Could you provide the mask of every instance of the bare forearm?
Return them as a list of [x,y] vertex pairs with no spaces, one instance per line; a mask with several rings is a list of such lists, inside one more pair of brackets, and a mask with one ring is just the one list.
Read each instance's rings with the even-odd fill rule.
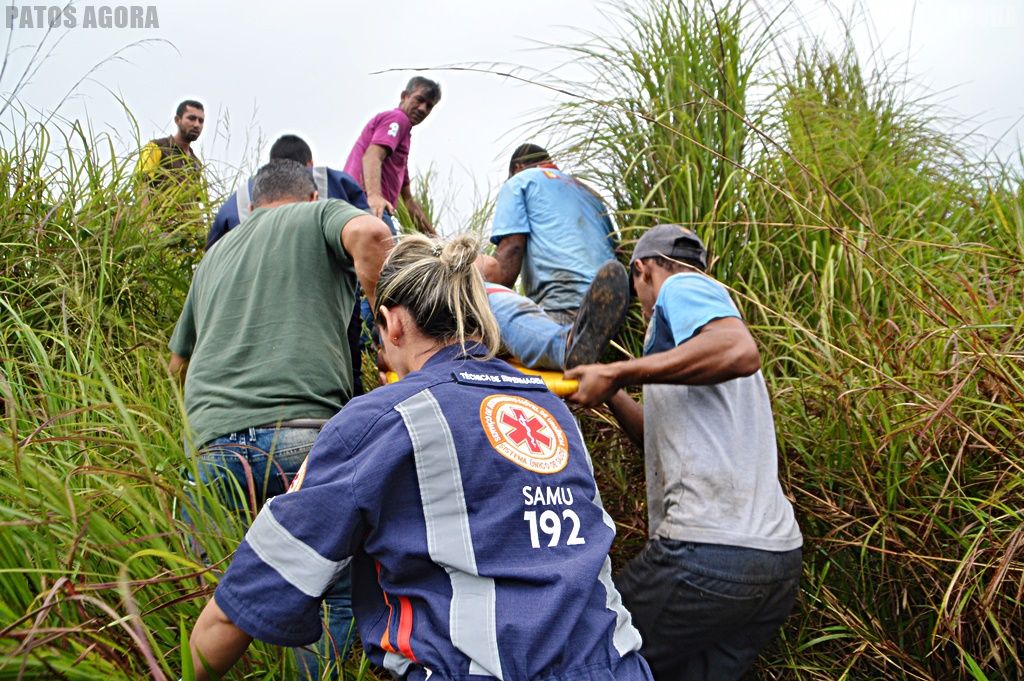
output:
[[382,266],[393,244],[393,239],[387,227],[382,221],[368,215],[354,218],[347,223],[342,232],[342,245],[352,258],[356,275],[370,304],[374,309],[376,288]]
[[514,287],[519,274],[519,269],[513,269],[500,261],[496,259],[495,266],[492,270],[493,282],[510,288]]
[[429,236],[436,236],[436,233],[426,213],[412,194],[408,185],[404,185],[401,191],[401,197],[417,229],[421,232]]
[[408,207],[414,204],[418,209],[419,207],[411,191],[411,187],[408,183],[404,183],[400,191],[400,197],[407,206]]
[[512,288],[520,273],[527,244],[527,236],[523,234],[513,234],[503,238],[499,241],[492,263],[488,263],[493,278],[488,280],[507,287]]
[[755,373],[760,367],[760,360],[756,345],[742,321],[736,318],[727,318],[714,321],[694,337],[670,350],[607,365],[608,370],[612,372],[614,384],[618,388],[649,383],[704,385],[716,384]]
[[371,310],[375,310],[376,298],[376,288],[384,258],[381,258],[376,265],[369,258],[362,262],[357,262],[355,267],[357,279],[368,302]]
[[613,415],[631,441],[638,446],[643,447],[644,429],[643,407],[638,403],[623,390],[617,390],[606,403]]
[[235,625],[219,607],[215,599],[211,599],[199,616],[190,638],[190,645],[196,681],[206,681],[211,678],[207,669],[219,677],[229,670],[242,655],[252,641],[251,637]]
[[363,178],[363,188],[368,197],[382,197],[381,170],[383,161],[386,156],[385,150],[381,147],[377,145],[371,145],[366,151],[363,156],[362,162]]
[[628,386],[657,383],[701,385],[719,383],[755,373],[761,367],[756,345],[742,321],[736,318],[713,320],[694,337],[673,349],[634,359],[606,364],[583,365],[569,369],[564,374],[565,378],[579,381],[577,391],[568,399],[584,406],[595,406],[612,398],[616,391]]

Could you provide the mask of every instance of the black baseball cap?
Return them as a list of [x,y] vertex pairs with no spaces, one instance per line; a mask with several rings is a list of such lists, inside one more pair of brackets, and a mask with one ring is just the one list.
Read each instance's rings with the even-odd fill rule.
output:
[[670,260],[686,260],[699,262],[702,269],[706,269],[707,263],[707,252],[700,238],[693,232],[678,224],[659,224],[647,230],[636,243],[630,261],[630,266],[638,260],[660,256],[664,257]]

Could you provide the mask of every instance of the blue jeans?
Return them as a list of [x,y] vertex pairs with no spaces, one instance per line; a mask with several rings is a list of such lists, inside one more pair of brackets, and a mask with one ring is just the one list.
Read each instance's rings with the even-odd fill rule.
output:
[[728,681],[741,678],[755,661],[760,650],[776,636],[795,601],[801,572],[801,550],[774,552],[738,547],[677,541],[655,538],[614,580],[623,600],[643,638],[641,653],[650,665],[655,681],[694,680]]
[[268,498],[285,492],[305,459],[319,432],[318,428],[249,428],[216,438],[204,444],[197,453],[195,472],[188,470],[189,487],[197,483],[215,489],[223,506],[238,513],[248,512],[252,518]]
[[488,300],[499,325],[502,343],[506,350],[528,368],[559,370],[563,368],[566,349],[566,340],[573,322],[574,311],[545,311],[533,301],[504,286],[487,283]]
[[[187,510],[201,510],[201,504],[192,490],[197,484],[214,489],[223,506],[239,514],[248,511],[252,518],[267,499],[285,492],[301,466],[319,433],[319,428],[270,428],[249,428],[222,436],[206,443],[196,453],[195,475],[191,469],[187,472],[186,495],[190,501],[183,508],[183,520],[192,523]],[[347,568],[324,597],[327,614],[325,633],[312,651],[302,648],[294,649],[300,672],[305,669],[311,679],[320,679],[319,664],[321,659],[345,659],[352,639],[351,578]]]

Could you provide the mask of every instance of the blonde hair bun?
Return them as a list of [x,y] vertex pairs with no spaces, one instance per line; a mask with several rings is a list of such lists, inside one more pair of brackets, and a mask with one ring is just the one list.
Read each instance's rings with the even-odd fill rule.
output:
[[[419,234],[402,237],[384,263],[378,283],[376,306],[401,306],[406,307],[421,332],[446,343],[458,343],[465,347],[468,340],[484,345],[488,358],[497,352],[500,342],[500,334],[497,323],[490,308],[483,280],[474,265],[479,253],[480,240],[471,234],[461,234],[447,240],[433,239]],[[378,324],[384,323],[378,315]]]
[[480,243],[478,239],[468,234],[461,234],[443,243],[440,259],[453,273],[462,273],[473,267],[480,250]]

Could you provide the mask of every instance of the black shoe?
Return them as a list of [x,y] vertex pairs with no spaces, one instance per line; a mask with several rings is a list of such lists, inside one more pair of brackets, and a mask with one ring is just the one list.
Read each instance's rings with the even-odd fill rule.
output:
[[618,332],[625,320],[630,300],[628,275],[624,267],[617,261],[609,261],[600,268],[582,300],[574,323],[567,338],[564,368],[568,369],[577,366],[596,362],[607,345]]

